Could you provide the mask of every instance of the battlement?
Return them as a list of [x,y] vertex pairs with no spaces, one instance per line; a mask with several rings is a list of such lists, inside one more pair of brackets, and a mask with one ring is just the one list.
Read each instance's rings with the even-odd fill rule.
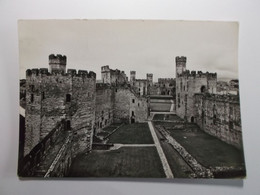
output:
[[183,72],[180,76],[181,78],[181,76],[186,77],[201,78],[216,79],[217,77],[217,73],[211,73],[207,72],[203,73],[202,71],[196,71],[198,72],[194,71],[191,71],[187,70]]
[[107,66],[102,66],[101,68],[101,72],[111,71],[110,70],[109,65],[105,65]]
[[136,71],[130,71],[130,75],[135,75],[136,73]]
[[78,70],[78,72],[74,69],[69,69],[68,68],[67,73],[61,71],[60,73],[57,69],[57,71],[54,71],[50,73],[47,68],[42,68],[38,69],[27,69],[26,71],[26,75],[27,77],[34,76],[40,76],[45,75],[50,76],[57,75],[58,73],[64,76],[75,76],[91,78],[96,78],[96,73],[92,72],[94,71],[89,71],[89,72],[85,70]]
[[147,73],[147,79],[149,77],[153,77],[153,74],[151,73]]
[[197,93],[196,95],[195,93],[195,98],[202,98],[207,100],[220,101],[224,102],[235,103],[239,104],[239,96],[237,95],[226,94],[224,95],[217,94],[203,93]]
[[110,70],[109,65],[105,65],[107,66],[102,66],[101,69],[101,73],[104,72],[102,73],[107,72],[109,72],[117,74],[122,74],[120,73],[125,74],[125,72],[123,71],[121,71],[117,69],[113,70],[115,69],[111,69]]
[[185,56],[177,56],[175,59],[176,63],[181,62],[182,62],[186,63],[187,59]]
[[64,55],[63,57],[61,54],[56,55],[56,57],[54,54],[50,54],[52,55],[49,55],[49,65],[55,64],[60,65],[66,65],[67,59],[68,58]]

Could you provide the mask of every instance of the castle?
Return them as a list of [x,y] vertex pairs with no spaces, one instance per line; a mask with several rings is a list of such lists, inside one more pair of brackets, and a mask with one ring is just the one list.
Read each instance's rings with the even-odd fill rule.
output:
[[176,114],[182,118],[189,122],[196,123],[201,129],[210,134],[217,137],[223,141],[240,148],[242,147],[242,140],[241,123],[239,95],[221,95],[217,94],[217,73],[210,73],[208,72],[204,73],[200,71],[190,71],[186,69],[186,57],[181,57],[176,57]]
[[[26,118],[25,122],[26,126],[25,144],[24,155],[28,154],[36,144],[40,142],[61,120],[65,120],[65,129],[73,131],[73,140],[77,140],[77,146],[75,150],[80,152],[84,149],[91,150],[93,137],[93,133],[109,125],[113,122],[123,122],[127,123],[144,122],[147,118],[148,112],[147,87],[140,95],[140,90],[136,90],[128,83],[128,79],[123,71],[109,69],[109,65],[101,67],[102,79],[103,83],[96,83],[96,74],[93,72],[89,72],[81,70],[77,71],[73,69],[66,70],[66,56],[58,55],[49,55],[49,70],[44,68],[28,70],[26,72]],[[136,79],[133,83],[138,82]],[[139,86],[139,84],[134,85]]]
[[[90,152],[92,149],[93,141],[96,134],[106,127],[114,123],[127,123],[146,122],[150,113],[150,97],[154,95],[167,95],[172,97],[176,114],[187,122],[196,124],[204,131],[222,140],[241,149],[242,143],[239,96],[223,95],[217,94],[217,73],[205,73],[186,70],[186,57],[176,57],[176,78],[159,78],[157,83],[153,83],[153,74],[148,73],[146,79],[136,79],[136,72],[131,70],[129,82],[124,71],[110,69],[108,65],[101,67],[101,83],[96,83],[96,74],[91,71],[68,69],[66,72],[66,56],[52,54],[49,57],[49,71],[47,68],[35,69],[27,69],[26,74],[25,90],[26,94],[25,127],[24,154],[25,158],[23,163],[22,172],[28,172],[29,168],[35,172],[35,164],[49,152],[57,153],[58,158],[56,162],[63,162],[57,167],[54,165],[46,164],[38,166],[42,169],[38,174],[45,173],[45,176],[59,176],[66,175],[72,160],[79,153],[85,151]],[[47,151],[58,142],[61,147],[52,151]]]

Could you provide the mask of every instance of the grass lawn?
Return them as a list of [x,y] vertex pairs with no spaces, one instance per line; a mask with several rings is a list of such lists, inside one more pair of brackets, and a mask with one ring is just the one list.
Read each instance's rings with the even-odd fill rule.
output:
[[166,111],[170,111],[171,105],[170,103],[151,103],[150,106],[152,111],[156,111],[161,112],[159,111],[163,112]]
[[112,132],[118,127],[122,124],[111,124],[111,125],[102,129],[102,131],[101,131],[96,135],[99,136],[106,137],[107,136]]
[[161,139],[164,137],[156,130],[156,133],[160,141],[161,146],[164,152],[170,167],[175,178],[190,178],[190,176],[193,172],[189,165],[188,165],[174,148],[168,143]]
[[155,114],[153,118],[153,120],[164,120],[164,114]]
[[174,130],[170,131],[171,135],[195,158],[203,165],[207,167],[212,166],[210,167],[219,166],[244,166],[243,152],[232,146],[200,130],[196,132],[187,132],[180,130]]
[[183,119],[182,119],[176,115],[174,114],[155,114],[153,118],[153,120],[166,120],[179,122],[177,121],[183,121]]
[[117,150],[105,151],[106,150],[93,151],[88,154],[81,154],[77,156],[74,160],[72,164],[71,169],[69,176],[86,177],[165,177],[162,165],[155,147],[123,147]]
[[108,143],[112,143],[131,144],[152,144],[154,143],[152,137],[147,123],[135,123],[133,124],[129,124],[121,126],[118,130],[109,137],[109,139]]

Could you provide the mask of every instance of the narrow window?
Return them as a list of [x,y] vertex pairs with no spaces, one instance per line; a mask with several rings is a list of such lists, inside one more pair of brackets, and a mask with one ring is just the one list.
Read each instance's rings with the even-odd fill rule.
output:
[[132,116],[136,116],[134,114],[134,111],[132,111]]
[[45,92],[42,92],[42,100],[46,99],[45,98]]
[[200,89],[201,93],[205,93],[206,91],[206,87],[204,85],[200,87],[202,88]]
[[66,120],[66,128],[67,130],[71,130],[71,124],[69,119],[67,122]]
[[32,104],[34,101],[34,94],[31,94],[31,98],[30,99]]
[[34,85],[31,85],[30,87],[32,92],[34,92]]
[[132,103],[135,103],[135,99],[132,99]]
[[66,94],[66,102],[71,102],[71,95],[70,94]]
[[138,104],[138,108],[140,106],[139,102]]

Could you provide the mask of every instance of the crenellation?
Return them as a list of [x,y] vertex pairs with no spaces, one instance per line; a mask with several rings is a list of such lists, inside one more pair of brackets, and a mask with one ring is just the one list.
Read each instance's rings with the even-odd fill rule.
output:
[[49,73],[48,69],[46,68],[40,68],[40,74],[43,75],[48,75]]
[[[176,78],[176,104],[177,102],[176,111],[177,115],[189,122],[193,122],[199,125],[201,129],[210,134],[222,140],[239,148],[242,146],[241,133],[240,112],[239,95],[221,94],[217,94],[217,73],[213,73],[198,71],[188,71],[190,70],[180,71],[185,68],[181,68],[185,64],[180,64],[179,61],[183,62],[186,60],[177,58],[176,63],[176,71],[179,70],[179,73]],[[236,113],[231,115],[230,110]],[[186,63],[185,66],[186,69]]]
[[68,75],[75,76],[77,73],[76,69],[68,69],[67,72]]

